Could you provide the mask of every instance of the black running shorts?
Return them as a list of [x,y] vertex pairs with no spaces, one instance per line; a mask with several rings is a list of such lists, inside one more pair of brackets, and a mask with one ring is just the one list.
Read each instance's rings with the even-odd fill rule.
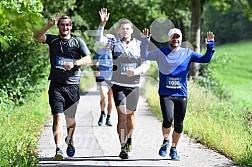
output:
[[139,98],[139,87],[127,87],[121,86],[114,84],[112,87],[113,94],[114,98],[115,106],[117,107],[121,105],[126,105],[126,109],[130,110],[131,111],[135,111],[137,107],[137,105]]
[[63,113],[67,116],[71,118],[75,117],[76,112],[79,99],[80,99],[79,86],[80,85],[73,84],[75,85],[70,85],[58,83],[51,80],[48,93],[49,95],[49,103],[51,108],[51,112],[54,116],[54,114]]

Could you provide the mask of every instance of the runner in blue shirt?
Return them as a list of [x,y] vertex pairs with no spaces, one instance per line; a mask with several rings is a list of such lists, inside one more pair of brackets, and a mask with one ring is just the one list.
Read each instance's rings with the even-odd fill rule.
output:
[[204,55],[199,54],[187,48],[180,47],[182,40],[182,34],[180,30],[176,28],[174,28],[169,31],[168,36],[169,46],[164,47],[153,50],[148,52],[148,40],[150,36],[147,28],[143,31],[142,35],[146,36],[141,45],[142,52],[141,53],[142,58],[149,60],[156,61],[158,65],[159,73],[159,88],[158,92],[160,97],[160,104],[162,112],[163,117],[162,130],[164,139],[161,147],[159,151],[159,156],[166,156],[169,145],[169,136],[172,129],[172,123],[174,119],[174,130],[172,134],[172,143],[170,151],[170,156],[172,160],[179,160],[180,158],[177,152],[176,146],[177,146],[183,130],[183,121],[186,113],[187,101],[187,78],[190,65],[191,62],[204,63],[208,63],[211,59],[214,53],[214,34],[211,32],[207,32],[207,36],[206,41],[207,49]]
[[[107,112],[106,125],[108,126],[112,126],[111,119],[111,115],[113,104],[113,93],[111,88],[112,86],[111,80],[113,71],[113,62],[112,51],[110,48],[106,47],[101,49],[97,51],[94,57],[93,64],[93,69],[95,72],[96,80],[98,87],[99,85],[100,97],[100,104],[101,114],[98,121],[98,126],[102,126],[105,116],[106,118],[105,110],[106,108]],[[114,38],[114,35],[110,34],[107,34],[106,37],[110,38]]]

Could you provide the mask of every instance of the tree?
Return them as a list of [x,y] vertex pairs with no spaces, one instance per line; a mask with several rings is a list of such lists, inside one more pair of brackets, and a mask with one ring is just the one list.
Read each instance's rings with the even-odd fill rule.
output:
[[21,36],[20,32],[27,34],[31,33],[32,31],[38,23],[37,21],[38,21],[41,16],[41,14],[37,11],[41,11],[43,7],[41,3],[38,1],[34,0],[20,1],[16,1],[2,0],[0,3],[0,13],[1,17],[0,22],[0,41],[2,48],[3,49],[7,49],[9,46],[9,42],[8,40],[14,36]]
[[[201,23],[202,5],[202,0],[191,0],[191,27],[190,42],[192,43],[195,52],[200,53],[201,34]],[[199,63],[192,62],[190,67],[189,74],[192,78],[196,80],[197,79],[199,75],[199,71],[200,67]]]
[[[203,25],[203,29],[208,30],[212,30],[215,34],[217,38],[217,43],[219,44],[235,42],[242,40],[247,40],[251,39],[252,33],[252,20],[250,21],[247,15],[244,15],[243,12],[244,8],[236,3],[236,4],[232,5],[229,10],[225,11],[216,9],[211,3],[207,3],[205,7],[206,7],[206,12],[204,13],[204,17],[207,22]],[[218,23],[222,23],[220,24],[216,24],[216,20],[218,20]]]
[[[191,28],[191,40],[190,40],[195,48],[195,51],[199,53],[201,52],[200,49],[200,38],[202,22],[201,21],[203,11],[202,10],[205,4],[208,2],[204,0],[191,0],[191,21],[192,19]],[[220,1],[216,0],[212,0],[207,3],[212,3],[216,8],[221,10],[224,11],[228,10],[231,6],[235,5],[239,5],[243,7],[244,11],[243,9],[244,14],[245,14],[249,15],[252,20],[252,11],[251,13],[252,2],[249,0],[232,0],[234,1],[226,0]],[[200,64],[192,63],[191,67],[190,68],[190,76],[191,76],[195,79],[197,79],[199,75]],[[195,40],[195,43],[192,42],[194,42]]]

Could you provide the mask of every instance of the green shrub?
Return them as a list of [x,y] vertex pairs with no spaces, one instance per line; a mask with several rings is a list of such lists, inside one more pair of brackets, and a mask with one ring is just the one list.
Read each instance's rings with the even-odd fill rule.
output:
[[217,69],[220,65],[222,67],[224,66],[229,62],[233,60],[232,58],[228,57],[228,54],[226,53],[222,54],[215,54],[210,63],[200,65],[200,75],[197,81],[197,83],[205,88],[210,90],[216,95],[220,98],[226,98],[226,99],[230,98],[231,95],[229,89],[228,91],[227,85],[220,80],[215,72],[213,72],[216,67]]

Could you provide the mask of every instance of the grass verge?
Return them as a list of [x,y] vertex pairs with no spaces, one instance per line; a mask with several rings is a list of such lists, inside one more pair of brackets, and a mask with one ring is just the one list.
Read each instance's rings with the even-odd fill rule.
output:
[[37,140],[39,136],[44,124],[48,117],[50,112],[49,112],[47,96],[47,92],[44,92],[41,96],[37,98],[32,100],[25,105],[18,107],[13,108],[8,111],[1,111],[0,116],[1,127],[0,128],[0,148],[1,146],[0,153],[0,166],[16,166],[23,167],[32,166],[36,166],[38,162],[37,157]]

